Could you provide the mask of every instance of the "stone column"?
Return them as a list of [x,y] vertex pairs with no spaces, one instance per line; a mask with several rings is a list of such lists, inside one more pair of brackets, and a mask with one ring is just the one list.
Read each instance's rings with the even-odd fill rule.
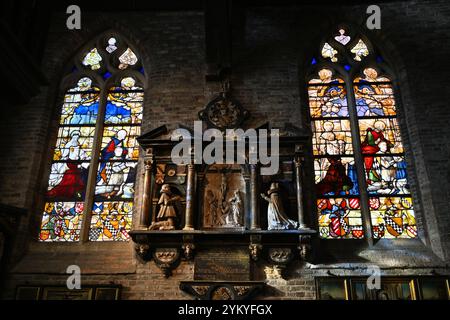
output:
[[194,209],[195,187],[195,164],[188,164],[187,180],[186,197],[185,220],[185,225],[183,230],[194,230]]
[[299,157],[295,157],[294,161],[295,169],[296,189],[298,218],[299,228],[307,228],[309,227],[305,224],[304,215],[303,199],[302,180],[302,172],[301,168],[302,164],[302,159]]
[[151,186],[153,163],[153,159],[147,159],[143,162],[145,163],[144,172],[144,183],[143,190],[142,203],[140,215],[140,222],[139,229],[145,229],[148,227],[149,221],[150,208],[152,199],[151,190]]
[[258,207],[259,199],[258,176],[258,166],[255,164],[251,164],[250,167],[250,230],[260,230],[259,219],[259,212]]

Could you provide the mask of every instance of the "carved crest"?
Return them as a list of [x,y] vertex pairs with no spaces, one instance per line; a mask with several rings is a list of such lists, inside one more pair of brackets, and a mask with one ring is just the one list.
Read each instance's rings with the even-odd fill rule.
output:
[[209,102],[204,109],[199,112],[199,118],[207,123],[208,127],[212,127],[221,130],[238,128],[242,123],[248,116],[248,111],[244,109],[238,101],[230,97],[224,92]]

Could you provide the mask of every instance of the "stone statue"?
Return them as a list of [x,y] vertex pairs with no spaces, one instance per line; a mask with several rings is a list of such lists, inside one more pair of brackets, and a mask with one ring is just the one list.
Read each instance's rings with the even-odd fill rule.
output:
[[279,188],[278,183],[272,183],[268,192],[269,197],[262,193],[261,192],[261,197],[269,203],[268,208],[268,230],[283,230],[294,229],[298,227],[298,223],[288,218],[284,210],[283,204],[281,198],[279,194]]
[[175,207],[175,203],[180,200],[180,196],[172,196],[172,193],[168,184],[164,184],[161,188],[161,195],[158,204],[160,207],[156,220],[149,228],[149,230],[175,230],[175,223],[174,219],[177,218]]
[[242,201],[240,195],[239,190],[235,190],[233,196],[229,199],[230,209],[228,213],[225,218],[226,226],[241,226],[241,207]]

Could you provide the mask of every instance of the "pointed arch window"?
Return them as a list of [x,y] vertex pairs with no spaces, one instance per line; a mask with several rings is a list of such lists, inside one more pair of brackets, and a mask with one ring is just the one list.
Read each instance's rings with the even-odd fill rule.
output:
[[144,94],[143,90],[144,72],[140,59],[127,40],[113,33],[105,33],[76,55],[71,68],[62,82],[67,88],[60,109],[59,126],[56,141],[52,151],[53,155],[43,209],[39,239],[46,242],[97,241],[125,241],[129,239],[128,232],[131,228],[133,209],[134,185],[139,154],[136,138],[140,133]]
[[323,43],[319,51],[320,55],[312,60],[313,70],[308,82],[309,107],[313,134],[312,141],[315,177],[315,190],[320,237],[325,239],[392,238],[415,238],[418,234],[408,181],[403,144],[397,119],[397,107],[391,78],[386,71],[386,64],[373,48],[370,42],[356,33],[349,34],[346,29],[342,28]]

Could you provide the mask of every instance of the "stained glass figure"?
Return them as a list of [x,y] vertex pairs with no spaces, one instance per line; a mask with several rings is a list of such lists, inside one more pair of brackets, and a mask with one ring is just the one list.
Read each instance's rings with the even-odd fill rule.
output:
[[339,31],[339,35],[333,38],[335,39],[335,40],[345,46],[351,39],[352,38],[344,33],[347,32],[343,29],[340,29]]
[[313,118],[328,117],[348,117],[348,109],[346,96],[346,92],[345,88],[341,85],[337,85],[309,86],[309,102],[311,111],[311,115]]
[[325,120],[317,120],[312,122],[313,138],[313,151],[314,155],[338,155],[351,154],[353,153],[350,123],[348,120],[334,120],[329,119]]
[[119,57],[119,61],[120,63],[118,67],[118,68],[122,70],[127,68],[127,67],[131,65],[131,66],[136,64],[138,60],[137,56],[134,53],[130,48],[126,48],[128,49]]
[[317,201],[317,206],[319,214],[319,233],[321,238],[330,239],[345,239],[354,238],[359,239],[363,237],[364,233],[362,223],[359,198],[319,198]]
[[46,202],[41,224],[41,229],[39,237],[40,241],[78,241],[79,239],[81,225],[81,221],[83,216],[84,202]]
[[88,162],[77,163],[73,162],[57,162],[52,164],[51,172],[49,177],[48,190],[46,194],[47,198],[68,199],[83,199],[85,190],[89,166]]
[[118,160],[138,160],[138,146],[136,141],[136,137],[140,135],[140,126],[119,126],[109,127],[109,126],[104,128],[103,135],[101,153],[101,161]]
[[106,48],[105,48],[108,53],[110,53],[114,52],[117,48],[116,44],[117,40],[113,37],[112,37],[108,39],[108,44]]
[[64,103],[62,107],[60,120],[60,124],[75,125],[82,125],[95,124],[97,119],[99,99],[99,89],[96,87],[91,87],[92,83],[91,79],[85,77],[79,80],[77,85],[75,88],[69,89],[64,98]]
[[[409,188],[407,178],[406,162],[402,156],[384,156],[382,157],[364,157],[364,161],[367,181],[367,189],[370,194],[390,195],[397,194],[409,194]],[[380,142],[381,146],[386,144],[386,142]]]
[[332,62],[337,62],[338,60],[336,56],[338,53],[338,51],[333,48],[329,43],[325,43],[321,51],[322,56],[325,58],[330,58]]
[[111,161],[106,163],[105,168],[98,168],[104,171],[99,173],[100,179],[97,183],[95,193],[98,199],[122,198],[131,199],[134,197],[134,185],[136,173],[136,162]]
[[87,53],[82,62],[83,65],[88,66],[93,70],[97,70],[101,68],[101,66],[100,62],[102,61],[102,57],[100,55],[97,50],[97,48],[93,48]]
[[115,202],[95,202],[93,206],[91,223],[89,233],[89,241],[125,241],[131,239],[128,233],[131,229],[132,221],[133,202],[113,201]]
[[[366,155],[371,154],[389,153],[396,154],[403,153],[404,151],[398,123],[396,118],[379,118],[375,119],[359,119],[359,125],[361,140],[362,153]],[[380,142],[385,142],[385,145],[380,146]]]
[[356,169],[354,159],[351,157],[330,157],[326,158],[316,158],[314,162],[316,189],[316,194],[319,196],[334,196],[355,195],[359,194]]
[[142,119],[143,97],[143,93],[141,87],[135,87],[135,81],[131,78],[126,78],[122,80],[122,89],[118,88],[112,88],[108,97],[105,122],[107,124],[137,124],[141,123]]
[[58,136],[54,153],[53,160],[57,161],[68,160],[89,160],[91,157],[91,152],[93,143],[93,139],[95,128],[91,127],[71,126],[73,127],[60,127],[58,131]]
[[392,88],[390,84],[373,84],[360,82],[354,85],[354,89],[356,101],[357,113],[359,117],[370,116],[390,116],[396,114],[395,100],[392,92]]
[[377,198],[370,198],[369,203],[372,219],[373,233],[375,238],[415,238],[417,235],[417,227],[413,209],[412,200],[410,197],[381,197]]
[[369,55],[369,51],[366,44],[360,39],[358,42],[350,51],[355,54],[354,60],[359,61],[361,61],[363,57],[365,57]]

